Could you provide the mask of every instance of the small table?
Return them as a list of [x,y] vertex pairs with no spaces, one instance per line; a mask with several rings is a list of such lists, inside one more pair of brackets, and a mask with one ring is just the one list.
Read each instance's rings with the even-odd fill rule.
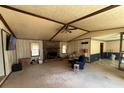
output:
[[29,65],[31,61],[31,58],[20,58],[19,61],[20,64],[21,62],[22,66]]
[[74,72],[77,71],[75,72],[79,71],[79,64],[74,64]]

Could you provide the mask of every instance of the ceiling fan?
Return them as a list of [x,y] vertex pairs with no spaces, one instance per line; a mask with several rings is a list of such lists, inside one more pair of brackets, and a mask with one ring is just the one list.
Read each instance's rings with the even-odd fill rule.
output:
[[63,28],[62,33],[66,32],[64,33],[72,33],[72,30],[76,30],[77,28],[69,26],[70,25],[67,25]]

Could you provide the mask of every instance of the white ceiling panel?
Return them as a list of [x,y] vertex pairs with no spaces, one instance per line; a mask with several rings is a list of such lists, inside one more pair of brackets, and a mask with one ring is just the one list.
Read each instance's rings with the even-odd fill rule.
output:
[[63,31],[62,31],[52,40],[59,41],[67,41],[71,40],[76,37],[78,36],[86,33],[85,31],[80,30],[76,29],[78,30],[70,30],[73,32],[71,33]]
[[120,34],[118,33],[114,33],[112,34],[106,35],[95,37],[92,38],[95,39],[107,41],[114,40],[119,40],[120,38]]
[[29,12],[39,15],[46,17],[62,22],[67,23],[71,21],[86,15],[98,10],[102,9],[103,8],[107,7],[107,5],[77,5],[79,6],[75,5],[43,5],[37,6],[39,5],[35,6],[37,5],[33,6],[35,5],[30,6],[32,5],[28,6],[30,5],[20,5],[16,6],[12,6],[12,7],[23,10]]
[[[29,15],[27,14],[25,14],[15,11],[1,7],[0,8],[0,12],[6,21],[17,37],[17,38],[32,39],[36,39],[49,40],[54,34],[58,32],[58,31],[63,25],[47,20]],[[48,18],[65,23],[67,23],[74,20],[89,14],[106,7],[110,5],[69,5],[42,5],[38,6],[30,5],[21,5],[23,6],[18,5],[14,5],[10,7],[13,7],[22,10],[42,16]],[[105,12],[99,14],[85,19],[74,23],[72,25],[85,29],[92,31],[97,30],[112,28],[120,27],[124,27],[124,6],[120,6],[118,7]],[[64,33],[60,33],[52,40],[57,41],[68,41],[82,34],[86,33],[87,32],[78,29],[76,30],[72,30],[72,33],[68,33],[62,32]]]
[[76,25],[75,26],[83,28],[91,31],[95,30],[99,30],[113,28],[120,27],[124,27],[124,6],[120,6],[118,7],[117,7],[113,9],[99,14],[83,20],[73,23],[72,25]]
[[32,39],[37,39],[48,40],[59,30],[57,29],[63,26],[63,25],[55,23],[56,22],[53,22],[39,18],[35,17],[25,14],[17,12],[3,8],[0,7],[0,12],[6,21],[9,25],[10,27],[13,31],[17,37],[17,38]]

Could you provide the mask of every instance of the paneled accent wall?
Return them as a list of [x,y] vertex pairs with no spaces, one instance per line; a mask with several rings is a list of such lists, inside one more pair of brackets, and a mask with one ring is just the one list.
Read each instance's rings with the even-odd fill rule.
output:
[[[78,57],[80,54],[80,50],[83,49],[88,49],[88,54],[87,52],[86,57],[89,57],[91,61],[94,60],[92,61],[97,60],[99,59],[100,49],[100,43],[104,43],[104,52],[106,52],[106,42],[101,41],[97,40],[95,40],[88,38],[90,39],[86,39],[74,41],[68,43],[68,54],[69,54],[75,51],[78,53]],[[88,42],[88,44],[80,44],[83,42]]]
[[[120,40],[115,40],[117,41],[109,41],[106,43],[108,47],[107,48],[107,52],[117,52],[118,54],[120,47]],[[123,41],[123,45],[122,49],[124,52],[124,39]]]
[[[85,40],[72,41],[68,43],[68,54],[70,54],[75,51],[76,52],[77,52],[78,57],[80,54],[80,50],[83,49],[88,49],[87,57],[91,56],[90,55],[90,39],[83,39]],[[88,44],[82,44],[82,42],[88,42]]]
[[91,39],[91,54],[99,54],[100,52],[100,43],[104,43],[104,47],[103,52],[106,52],[106,42],[98,40],[95,40]]
[[[1,35],[0,34],[0,39],[1,40],[3,39],[3,48],[1,47],[2,45],[2,40],[1,42],[0,40],[0,45],[0,51],[3,51],[3,53],[0,54],[0,62],[0,66],[4,66],[2,65],[1,64],[5,64],[5,72],[7,76],[11,71],[11,68],[13,63],[16,63],[16,50],[8,50],[10,51],[6,50],[6,39],[7,33],[6,32],[10,33],[11,34],[10,32],[5,26],[2,22],[1,20],[0,22],[0,33]],[[3,70],[0,69],[1,70],[0,73],[1,71],[3,75],[4,71],[4,68],[1,69]],[[1,29],[4,29],[6,31],[3,31]],[[1,31],[3,32],[1,34]],[[5,49],[3,50],[1,50],[1,49]],[[4,52],[4,56],[3,55]],[[2,38],[1,36],[2,35]]]
[[12,64],[17,62],[16,57],[16,50],[6,50],[6,43],[7,33],[5,32],[3,32],[3,40],[4,46],[4,50],[5,64],[6,74],[8,75],[11,71]]
[[91,52],[90,56],[90,60],[91,62],[98,61],[100,58],[100,43],[103,43],[103,55],[106,51],[106,42],[98,40],[91,39],[91,50],[90,54]]
[[39,43],[40,45],[40,56],[42,60],[43,58],[43,41],[41,40],[27,40],[21,39],[17,39],[16,45],[17,53],[17,59],[22,58],[30,58],[31,56],[31,43]]

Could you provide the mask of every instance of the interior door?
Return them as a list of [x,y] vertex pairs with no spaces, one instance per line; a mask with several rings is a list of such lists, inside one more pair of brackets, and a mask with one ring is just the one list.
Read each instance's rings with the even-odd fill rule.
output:
[[104,47],[104,43],[100,43],[100,56],[101,60],[103,57],[103,53],[104,49],[103,51]]

